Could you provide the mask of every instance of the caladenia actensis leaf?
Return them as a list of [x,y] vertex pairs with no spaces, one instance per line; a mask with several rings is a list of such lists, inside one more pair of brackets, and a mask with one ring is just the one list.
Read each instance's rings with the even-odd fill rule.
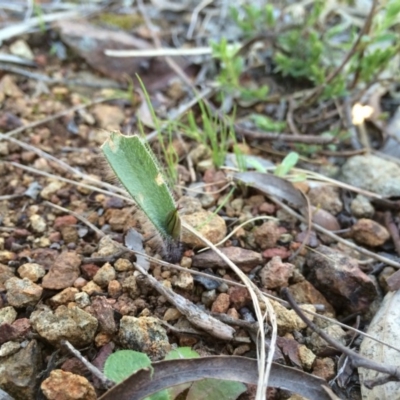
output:
[[181,224],[178,209],[160,166],[145,139],[138,136],[125,136],[118,132],[112,132],[101,148],[106,159],[119,181],[153,224],[161,236],[164,243],[163,256],[171,262],[176,262],[180,260],[182,251],[180,246]]

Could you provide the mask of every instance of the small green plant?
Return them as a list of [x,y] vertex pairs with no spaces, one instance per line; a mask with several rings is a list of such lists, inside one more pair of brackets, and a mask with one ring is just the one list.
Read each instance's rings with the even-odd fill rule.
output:
[[237,7],[230,7],[230,13],[232,18],[237,25],[241,28],[245,35],[246,39],[253,37],[254,32],[258,32],[263,31],[267,27],[273,28],[276,24],[276,20],[274,10],[274,6],[270,4],[259,6],[252,4],[244,4],[242,10]]
[[180,128],[183,134],[196,141],[203,144],[211,149],[211,155],[214,165],[219,168],[224,164],[225,159],[228,148],[231,142],[236,143],[236,137],[232,126],[227,121],[228,116],[221,120],[218,116],[214,115],[204,102],[199,102],[201,123],[199,124],[196,119],[195,114],[191,110],[187,115],[187,124],[181,124]]
[[211,42],[212,51],[213,57],[220,61],[220,71],[217,77],[217,81],[221,87],[221,88],[226,94],[233,95],[243,100],[265,100],[269,90],[268,86],[262,86],[256,89],[249,89],[243,86],[244,85],[240,82],[240,78],[245,69],[245,59],[237,53],[240,47],[236,46],[229,46],[226,38],[222,38],[219,42]]
[[[246,4],[231,9],[232,19],[242,31],[245,39],[261,35],[267,30],[278,30],[279,33],[274,41],[271,55],[276,73],[295,78],[321,88],[317,95],[324,99],[334,99],[345,95],[358,84],[362,86],[369,85],[376,81],[384,71],[395,80],[398,76],[396,57],[400,50],[400,43],[395,27],[400,23],[400,0],[389,0],[375,7],[371,21],[361,28],[356,28],[343,19],[336,19],[327,17],[333,14],[327,7],[331,7],[331,3],[320,0],[316,0],[306,8],[303,19],[294,14],[295,23],[285,24],[281,14],[290,8],[290,2],[281,2],[281,9],[275,4],[262,5]],[[226,64],[230,54],[225,51],[225,47],[221,46],[216,54]],[[238,77],[242,65],[237,60],[234,68],[229,68]],[[321,26],[322,19],[327,28]]]
[[288,174],[293,167],[297,164],[299,157],[298,153],[294,152],[290,152],[282,161],[280,165],[277,166],[274,172],[274,175],[281,177],[282,177]]
[[[196,382],[178,385],[154,394],[145,400],[173,400],[179,396],[180,399],[207,400],[234,400],[247,390],[244,383],[207,378]],[[110,355],[107,359],[104,368],[104,373],[106,377],[115,382],[120,383],[129,376],[141,369],[151,367],[151,361],[146,354],[131,350],[120,350]],[[198,358],[199,354],[188,347],[182,347],[169,352],[164,360]],[[184,392],[186,392],[186,396],[182,398]]]
[[268,117],[264,115],[258,114],[251,114],[249,118],[253,121],[257,128],[267,131],[272,132],[280,132],[284,130],[286,126],[286,122],[276,121],[275,121]]

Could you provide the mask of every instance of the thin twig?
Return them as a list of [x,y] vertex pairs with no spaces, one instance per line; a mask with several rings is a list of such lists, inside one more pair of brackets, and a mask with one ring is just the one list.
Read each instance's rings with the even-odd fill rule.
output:
[[69,114],[89,107],[95,104],[101,103],[107,101],[111,101],[117,98],[99,98],[95,99],[89,103],[85,104],[81,104],[62,111],[50,116],[40,120],[36,121],[15,129],[4,134],[6,136],[12,136],[22,132],[36,127],[42,125]]
[[[62,181],[73,185],[77,187],[83,187],[92,190],[96,192],[102,193],[110,196],[117,197],[130,203],[134,204],[132,199],[126,196],[116,193],[114,193],[109,190],[102,189],[102,188],[86,184],[84,182],[80,182],[72,180],[56,175],[42,171],[32,167],[26,166],[15,162],[1,161],[5,164],[11,165],[17,168],[19,168],[35,174],[41,175],[56,180]],[[100,185],[102,185],[106,182],[102,182],[93,180],[95,182]],[[118,190],[120,188],[110,185],[114,190]]]
[[44,201],[44,205],[45,204],[65,213],[70,214],[74,216],[79,220],[82,222],[95,232],[98,236],[99,237],[103,237],[105,234],[98,228],[81,215],[78,213],[55,204],[48,201]]
[[393,219],[392,213],[389,211],[384,212],[384,217],[385,225],[389,232],[392,238],[397,253],[400,257],[400,237],[399,230],[395,223]]
[[[400,263],[372,252],[344,239],[319,225],[312,223],[312,227],[316,230],[328,236],[336,241],[341,243],[351,248],[356,250],[360,253],[368,256],[372,258],[383,262],[396,268],[400,268]],[[287,212],[291,215],[295,217],[302,222],[307,223],[307,220],[302,216],[294,211],[289,207],[281,201],[271,196],[270,198]]]
[[400,369],[396,366],[384,365],[375,361],[367,359],[354,351],[345,346],[337,340],[332,338],[316,325],[308,319],[297,304],[287,288],[283,288],[282,292],[296,313],[307,325],[310,328],[328,343],[335,348],[345,354],[351,359],[353,367],[370,369],[387,374],[399,381],[400,379]]

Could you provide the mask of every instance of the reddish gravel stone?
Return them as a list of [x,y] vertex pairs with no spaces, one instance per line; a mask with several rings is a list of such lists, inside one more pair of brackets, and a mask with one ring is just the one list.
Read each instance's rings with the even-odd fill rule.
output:
[[256,243],[259,245],[261,249],[267,249],[275,247],[277,242],[281,235],[281,231],[278,224],[274,221],[267,221],[260,226],[256,227],[253,232]]
[[219,313],[225,313],[228,311],[230,302],[230,297],[227,293],[222,293],[218,295],[216,299],[213,303],[211,309],[212,312]]
[[243,287],[238,287],[237,286],[229,288],[228,293],[230,297],[230,301],[233,306],[237,309],[239,309],[250,304],[251,304],[252,301],[249,293],[247,289]]
[[64,215],[66,216],[61,216],[56,218],[54,222],[53,227],[55,230],[59,230],[62,228],[66,226],[76,225],[78,222],[77,218],[71,215]]
[[89,280],[92,280],[100,268],[100,267],[94,264],[85,264],[81,266],[81,270],[84,277]]
[[57,290],[66,288],[72,286],[77,278],[80,276],[80,271],[79,267],[81,263],[79,256],[75,253],[71,252],[62,252],[57,258],[54,262],[49,271],[47,275],[45,275],[42,281],[42,287],[48,289],[53,289]]
[[278,256],[282,259],[286,259],[290,257],[291,253],[291,251],[285,248],[281,247],[276,247],[278,248],[273,248],[265,250],[262,254],[263,257],[267,259],[272,258]]

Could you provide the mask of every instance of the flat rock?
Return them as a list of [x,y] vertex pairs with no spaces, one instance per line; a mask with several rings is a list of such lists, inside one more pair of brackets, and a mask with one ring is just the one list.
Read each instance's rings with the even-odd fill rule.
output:
[[57,308],[54,312],[46,306],[43,306],[42,309],[34,311],[30,316],[30,320],[34,329],[44,338],[54,345],[58,345],[62,339],[68,340],[73,346],[80,347],[91,343],[95,335],[98,324],[98,320],[88,313],[75,306],[70,308],[63,305]]
[[40,348],[35,340],[31,340],[27,346],[16,353],[1,359],[0,366],[0,387],[17,400],[33,400],[37,399],[36,392],[36,386],[38,374],[42,367],[41,352]]
[[20,343],[19,343],[15,341],[8,341],[1,345],[0,350],[0,358],[8,356],[16,353],[21,347]]
[[[224,219],[218,215],[214,214],[210,211],[202,210],[192,214],[182,215],[181,217],[183,221],[198,231],[198,232],[212,243],[215,244],[221,241],[226,236],[227,230],[226,224]],[[190,247],[195,248],[205,247],[205,244],[196,236],[187,230],[183,229],[181,241]]]
[[341,179],[351,185],[380,194],[384,196],[400,196],[400,167],[395,163],[381,158],[374,155],[360,155],[349,158],[342,168],[341,175]]
[[42,198],[47,199],[45,200],[50,200],[53,195],[57,193],[64,185],[65,187],[65,183],[58,180],[51,180],[41,191],[40,193]]
[[76,253],[70,252],[62,252],[56,259],[50,268],[49,272],[45,275],[42,281],[42,287],[46,289],[51,289],[58,290],[73,286],[73,284],[80,274],[80,270],[79,268],[81,261],[79,257]]
[[[245,249],[238,247],[226,247],[218,249],[223,253],[235,264],[245,272],[249,272],[256,266],[262,264],[263,259],[260,253],[250,250]],[[214,251],[210,250],[197,254],[193,257],[192,266],[198,268],[223,268],[227,266],[226,262],[219,257]]]
[[61,305],[66,305],[70,302],[73,302],[75,299],[75,295],[79,293],[78,289],[74,287],[70,287],[63,290],[52,297],[48,300],[50,305],[54,307],[57,307]]
[[98,399],[94,388],[85,377],[61,370],[62,369],[52,370],[49,377],[42,382],[41,389],[46,398],[50,400],[56,399],[69,400],[93,400]]
[[10,305],[17,308],[25,307],[29,305],[34,305],[40,300],[43,290],[40,286],[34,283],[26,278],[20,279],[15,277],[6,281],[5,286],[7,293],[7,299]]
[[31,226],[34,231],[38,233],[44,233],[47,227],[47,224],[44,218],[41,216],[37,214],[34,214],[29,217],[29,218]]
[[324,358],[318,358],[314,361],[312,374],[316,376],[318,376],[327,381],[329,381],[335,377],[336,375],[336,366],[335,362],[332,358],[326,357]]
[[170,349],[170,346],[166,332],[163,327],[156,318],[150,317],[141,317],[137,318],[130,316],[123,316],[120,322],[120,327],[118,336],[121,344],[126,348],[146,353],[152,360],[158,360],[163,358]]
[[93,112],[99,124],[100,128],[107,130],[119,130],[120,126],[124,119],[124,115],[123,111],[120,107],[104,104],[96,104],[93,108]]
[[132,275],[126,278],[125,278],[122,284],[122,288],[127,292],[132,299],[136,299],[141,293],[141,291],[138,285],[137,281],[136,276]]
[[316,289],[309,281],[305,280],[289,286],[288,289],[295,301],[299,304],[315,304],[313,305],[321,304],[325,306],[325,311],[331,314],[334,314],[334,309],[321,292]]
[[325,246],[321,245],[314,251],[309,251],[307,257],[306,261],[308,268],[307,278],[319,291],[323,293],[327,300],[334,305],[336,309],[343,309],[349,312],[355,312],[363,310],[369,306],[377,296],[377,292],[372,280],[360,269],[356,260],[347,256],[339,251]]

